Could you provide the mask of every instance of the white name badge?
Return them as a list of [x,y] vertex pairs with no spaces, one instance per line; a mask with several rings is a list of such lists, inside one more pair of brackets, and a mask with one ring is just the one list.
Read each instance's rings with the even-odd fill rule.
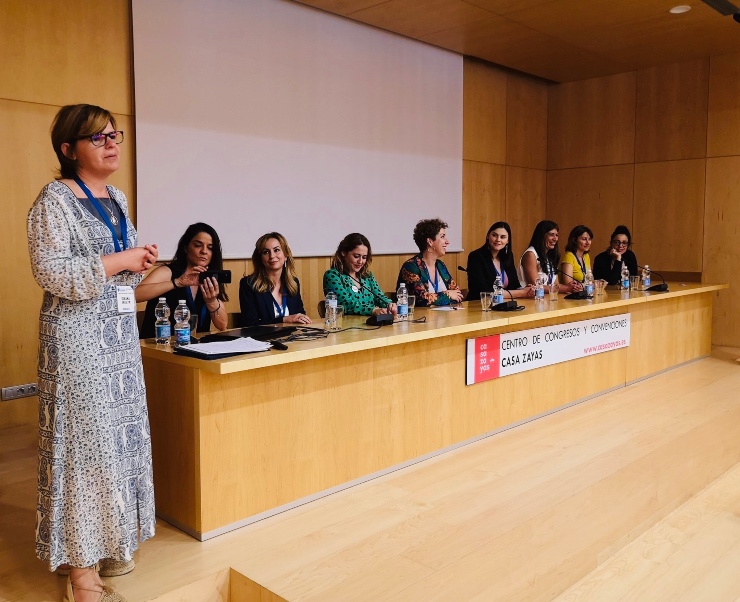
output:
[[136,303],[134,294],[134,290],[132,286],[117,286],[117,301],[118,313],[123,314],[136,312]]

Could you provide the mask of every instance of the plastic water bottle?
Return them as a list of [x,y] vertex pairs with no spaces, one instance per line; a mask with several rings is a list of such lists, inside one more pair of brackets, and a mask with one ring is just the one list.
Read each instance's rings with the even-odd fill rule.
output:
[[405,283],[401,282],[399,287],[397,291],[397,301],[396,301],[398,312],[398,317],[399,321],[408,321],[408,294]]
[[542,270],[541,266],[538,261],[538,273],[537,278],[535,284],[535,301],[544,301],[544,295],[545,293],[544,288],[547,281],[547,276]]
[[178,306],[174,312],[175,324],[175,346],[185,346],[190,344],[190,322],[189,324],[190,313],[185,300],[180,300]]
[[647,290],[651,285],[651,272],[649,266],[646,264],[643,269],[641,277],[643,290]]
[[594,278],[591,270],[588,269],[584,278],[584,290],[588,298],[593,298],[594,294]]
[[335,330],[337,315],[336,317],[338,303],[336,294],[332,289],[326,294],[325,303],[325,328],[330,331]]
[[493,290],[493,304],[499,304],[504,302],[504,291],[502,282],[500,276],[497,276],[494,283]]
[[170,314],[170,310],[165,297],[160,297],[157,305],[155,309],[155,315],[156,319],[155,324],[155,342],[159,345],[170,345],[171,327],[169,319]]
[[621,290],[629,290],[630,280],[630,273],[628,268],[625,262],[622,262],[622,266],[620,278],[621,284]]

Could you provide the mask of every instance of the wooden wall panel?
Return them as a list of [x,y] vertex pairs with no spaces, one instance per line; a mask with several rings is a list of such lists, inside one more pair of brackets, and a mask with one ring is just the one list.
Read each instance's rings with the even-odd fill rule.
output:
[[738,308],[737,295],[740,288],[740,247],[736,244],[740,236],[740,156],[707,159],[704,228],[703,282],[725,282],[730,284],[730,289],[719,291],[715,298],[713,317],[713,344],[740,347],[740,321],[738,317]]
[[546,195],[547,175],[544,170],[529,169],[506,166],[506,220],[510,225],[512,229],[513,248],[517,265],[519,257],[527,247],[533,231],[537,223],[546,217]]
[[[130,209],[135,217],[134,170],[134,126],[131,116],[131,62],[129,1],[121,0],[100,3],[93,0],[61,3],[48,0],[30,3],[19,0],[6,0],[0,8],[0,130],[13,144],[5,146],[0,163],[0,179],[4,184],[0,215],[5,226],[7,249],[2,275],[4,282],[13,282],[12,286],[0,287],[0,307],[5,309],[0,320],[0,387],[36,382],[37,326],[42,293],[31,274],[26,239],[26,215],[40,189],[53,178],[57,162],[50,143],[49,130],[53,118],[62,104],[88,102],[102,105],[115,113],[120,129],[126,131],[126,141],[121,148],[121,168],[111,179],[112,184],[122,189],[128,196]],[[37,401],[35,397],[0,403],[0,428],[37,422]]]
[[463,266],[467,261],[467,254],[484,243],[486,229],[494,222],[505,219],[506,205],[506,187],[505,183],[506,169],[503,165],[499,165],[469,161],[463,161],[463,245],[464,249]]
[[463,160],[504,164],[506,159],[506,117],[507,77],[504,71],[477,60],[465,58],[464,63],[463,108]]
[[659,271],[674,271],[697,272],[702,270],[705,170],[705,159],[635,164],[633,248],[641,264],[647,263]]
[[712,157],[717,156],[740,155],[740,53],[717,57],[711,57],[710,63],[709,107],[708,114],[707,156]]
[[554,86],[550,89],[548,119],[548,169],[553,169],[634,163],[636,72],[628,72],[616,75]]
[[616,225],[623,224],[632,228],[633,218],[633,182],[634,166],[630,164],[601,167],[550,171],[547,175],[547,218],[555,221],[560,225],[561,253],[564,248],[567,236],[572,228],[580,223],[592,228],[595,237],[592,254],[596,254],[608,246],[610,235]]
[[694,61],[644,69],[637,72],[637,98],[635,148],[635,162],[663,161],[705,157],[707,142],[707,117],[709,85],[709,58]]
[[506,133],[506,163],[509,165],[543,170],[547,168],[547,128],[548,84],[523,75],[507,74]]
[[83,102],[100,105],[115,113],[132,114],[132,102],[130,23],[130,9],[128,0],[60,2],[56,0],[4,0],[0,9],[0,74],[0,98],[57,106]]

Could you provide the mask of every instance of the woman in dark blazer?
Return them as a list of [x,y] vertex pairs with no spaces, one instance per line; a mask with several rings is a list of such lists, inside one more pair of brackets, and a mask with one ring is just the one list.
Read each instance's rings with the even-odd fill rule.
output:
[[294,259],[286,239],[276,231],[261,236],[256,243],[252,258],[254,272],[240,280],[241,326],[253,326],[263,324],[292,323],[311,324],[311,319],[306,315],[300,292],[300,285],[295,273]]
[[467,300],[479,300],[481,292],[488,292],[493,291],[495,279],[500,276],[504,288],[509,291],[512,298],[534,298],[534,286],[521,287],[513,257],[511,228],[508,223],[501,221],[495,223],[489,228],[484,245],[468,254],[467,272],[468,278],[468,293]]

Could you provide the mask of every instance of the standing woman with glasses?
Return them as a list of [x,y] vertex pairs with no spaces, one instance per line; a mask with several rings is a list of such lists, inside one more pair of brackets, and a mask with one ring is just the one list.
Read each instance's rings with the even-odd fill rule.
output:
[[561,279],[563,284],[575,281],[579,283],[584,283],[586,273],[592,269],[589,253],[593,237],[591,229],[583,225],[578,225],[571,230],[566,247],[566,252],[564,256],[560,267],[562,274],[565,278]]
[[137,234],[129,218],[126,196],[106,181],[119,167],[119,144],[124,140],[111,113],[94,105],[73,105],[62,107],[52,123],[51,141],[60,163],[60,178],[44,187],[30,210],[26,224],[33,276],[44,291],[39,323],[38,389],[39,393],[39,445],[36,555],[53,569],[71,570],[64,599],[68,602],[119,602],[125,599],[104,586],[97,571],[110,576],[131,571],[138,543],[154,536],[155,523],[151,447],[141,355],[137,333],[134,289],[157,259],[157,245],[137,246]]
[[638,275],[638,266],[636,257],[631,248],[631,234],[628,228],[623,225],[619,225],[615,229],[610,238],[610,247],[595,257],[593,270],[594,278],[604,280],[610,285],[614,285],[619,283],[621,278],[622,261],[626,265],[632,277]]

